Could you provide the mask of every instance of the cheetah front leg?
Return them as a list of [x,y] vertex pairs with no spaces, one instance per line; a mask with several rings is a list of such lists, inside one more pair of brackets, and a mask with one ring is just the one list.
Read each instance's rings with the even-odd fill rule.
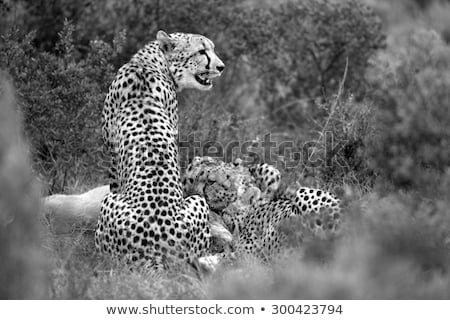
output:
[[184,199],[179,212],[183,219],[188,231],[187,238],[191,246],[190,245],[191,256],[202,256],[206,254],[210,246],[211,240],[211,234],[209,224],[209,207],[204,198],[197,195],[193,195]]
[[181,207],[180,212],[188,229],[188,237],[191,244],[191,256],[196,257],[193,262],[199,266],[199,270],[205,273],[210,273],[215,271],[220,263],[221,259],[218,255],[211,255],[210,249],[211,243],[211,238],[215,238],[216,240],[225,244],[231,244],[232,236],[226,227],[217,219],[211,219],[214,213],[210,211],[209,207],[204,198],[196,195],[185,198]]

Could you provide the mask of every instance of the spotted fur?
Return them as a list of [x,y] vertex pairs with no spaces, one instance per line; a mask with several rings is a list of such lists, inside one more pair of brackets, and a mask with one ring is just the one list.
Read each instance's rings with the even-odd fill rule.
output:
[[258,164],[253,166],[249,168],[250,173],[255,179],[258,186],[263,193],[262,198],[268,199],[272,199],[275,195],[275,193],[278,189],[281,181],[281,175],[280,171],[276,168],[266,163],[261,163],[263,164]]
[[155,266],[167,266],[173,263],[192,262],[208,250],[210,242],[210,231],[208,225],[209,208],[204,198],[196,195],[183,199],[178,162],[177,140],[178,128],[177,92],[187,87],[206,91],[212,87],[211,78],[219,76],[224,68],[222,61],[214,54],[214,44],[204,36],[191,34],[177,33],[169,35],[161,31],[157,35],[157,40],[150,43],[133,56],[130,62],[121,67],[108,92],[103,111],[103,136],[106,149],[111,158],[111,192],[103,199],[95,236],[95,244],[99,251],[117,257],[122,257],[132,262]]
[[337,197],[330,193],[322,190],[302,187],[295,191],[284,194],[281,198],[273,200],[267,203],[256,204],[243,219],[241,229],[239,235],[238,245],[240,249],[247,253],[255,254],[264,258],[269,258],[279,253],[281,247],[285,246],[287,239],[286,235],[281,230],[282,225],[288,222],[293,218],[298,218],[303,229],[300,232],[308,231],[316,235],[322,236],[337,233],[341,220],[341,202]]
[[196,157],[188,167],[184,181],[187,194],[195,194],[206,196],[207,202],[215,208],[222,216],[229,229],[235,234],[235,242],[238,250],[268,258],[278,253],[279,249],[284,246],[287,238],[280,229],[284,223],[288,223],[291,218],[299,218],[304,231],[309,231],[315,234],[328,234],[337,232],[341,221],[341,209],[340,200],[332,194],[322,190],[303,187],[288,190],[278,198],[273,198],[280,184],[281,176],[279,170],[269,164],[260,164],[247,168],[239,160],[232,164],[227,163],[207,157]]

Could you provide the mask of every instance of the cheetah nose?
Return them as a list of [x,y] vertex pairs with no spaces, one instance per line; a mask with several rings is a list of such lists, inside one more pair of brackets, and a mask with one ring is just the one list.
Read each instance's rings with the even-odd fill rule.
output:
[[221,66],[217,66],[216,69],[220,72],[222,72],[224,70],[225,66],[223,65],[219,65]]

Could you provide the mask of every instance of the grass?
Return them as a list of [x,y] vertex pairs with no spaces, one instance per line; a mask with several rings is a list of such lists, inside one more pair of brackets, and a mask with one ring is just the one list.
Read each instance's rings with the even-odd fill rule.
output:
[[199,277],[192,269],[180,267],[174,270],[159,273],[143,269],[130,270],[128,266],[98,255],[93,245],[93,234],[84,232],[63,236],[47,235],[45,248],[50,267],[49,298],[54,299],[446,299],[450,298],[450,282],[448,275],[450,264],[449,229],[447,220],[450,214],[446,200],[433,202],[422,200],[418,201],[412,194],[391,194],[383,198],[375,193],[369,193],[362,196],[347,197],[345,208],[347,217],[340,236],[328,239],[308,238],[301,244],[292,242],[279,257],[268,263],[251,256],[238,256],[236,260],[226,262],[212,275]]
[[160,272],[142,269],[131,270],[126,264],[100,256],[96,251],[93,244],[93,233],[76,233],[65,236],[47,236],[46,254],[52,264],[49,290],[49,298],[54,299],[201,299],[206,297],[202,283],[193,270],[175,270]]

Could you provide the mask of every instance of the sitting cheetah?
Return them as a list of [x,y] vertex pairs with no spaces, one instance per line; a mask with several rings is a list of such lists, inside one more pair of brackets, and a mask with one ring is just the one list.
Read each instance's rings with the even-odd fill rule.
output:
[[156,41],[151,42],[133,56],[130,62],[121,67],[107,94],[103,111],[103,136],[106,149],[111,153],[111,191],[103,200],[95,234],[95,245],[101,252],[147,266],[166,267],[176,263],[185,262],[194,263],[207,252],[210,242],[210,231],[208,226],[209,208],[204,198],[196,195],[183,199],[178,162],[177,140],[178,136],[177,92],[185,88],[208,90],[212,87],[212,78],[220,76],[224,68],[224,64],[215,53],[212,41],[201,35],[178,33],[168,34],[159,30]]

